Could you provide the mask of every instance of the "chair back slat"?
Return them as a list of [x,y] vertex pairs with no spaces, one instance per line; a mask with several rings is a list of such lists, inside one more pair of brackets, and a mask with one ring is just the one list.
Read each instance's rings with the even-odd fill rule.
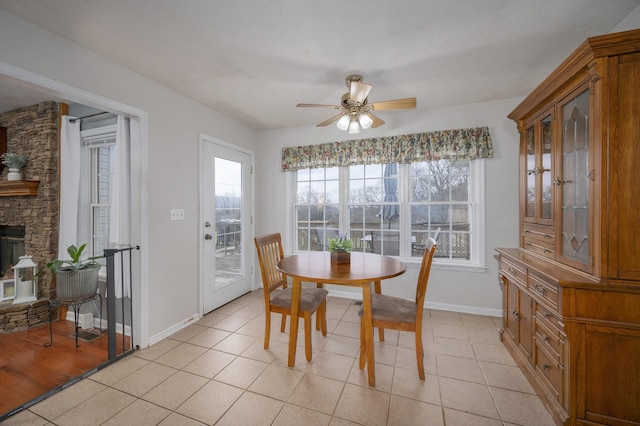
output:
[[436,240],[432,238],[428,238],[423,257],[417,284],[416,289],[416,303],[418,307],[417,312],[421,313],[424,308],[424,303],[432,262],[436,248]]
[[269,294],[274,290],[281,287],[286,287],[286,277],[281,272],[277,270],[277,263],[284,258],[284,252],[282,246],[281,237],[280,233],[271,234],[254,238],[260,267],[265,294]]

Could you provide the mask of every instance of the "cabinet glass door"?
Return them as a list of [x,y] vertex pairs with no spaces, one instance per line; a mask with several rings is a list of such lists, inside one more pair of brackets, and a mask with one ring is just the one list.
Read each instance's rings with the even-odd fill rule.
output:
[[527,170],[526,183],[527,187],[526,188],[525,217],[534,221],[536,213],[536,170],[537,170],[535,142],[535,131],[533,126],[526,129],[526,166]]
[[562,106],[562,178],[555,183],[561,187],[561,210],[562,214],[561,223],[561,254],[565,257],[587,265],[590,261],[589,234],[589,190],[592,173],[589,169],[589,90],[587,89]]
[[525,221],[548,225],[553,224],[553,194],[552,169],[552,117],[550,113],[542,119],[534,121],[530,127],[526,128],[525,134],[526,154],[526,196],[524,209]]
[[552,120],[551,116],[548,116],[541,121],[541,166],[539,169],[539,173],[541,177],[541,206],[540,217],[544,220],[552,220],[552,179],[551,175],[552,155]]

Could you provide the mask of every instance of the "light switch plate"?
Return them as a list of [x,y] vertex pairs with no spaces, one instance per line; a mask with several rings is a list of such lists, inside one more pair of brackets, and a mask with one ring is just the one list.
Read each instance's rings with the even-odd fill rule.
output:
[[171,221],[180,221],[184,220],[184,209],[172,209],[171,212]]

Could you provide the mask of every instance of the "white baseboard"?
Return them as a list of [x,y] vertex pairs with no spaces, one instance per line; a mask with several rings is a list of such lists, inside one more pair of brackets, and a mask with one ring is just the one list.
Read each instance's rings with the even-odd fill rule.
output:
[[[431,309],[473,314],[486,316],[499,317],[503,317],[502,309],[493,309],[470,306],[447,304],[427,301],[425,304],[425,308]],[[361,293],[329,290],[329,296],[345,298],[356,300],[360,300],[362,298]]]
[[426,302],[425,305],[426,308],[431,309],[449,311],[461,313],[465,313],[485,316],[498,317],[502,317],[503,314],[502,309],[493,309],[459,305],[447,304],[432,302]]
[[200,319],[199,313],[197,313],[179,323],[174,325],[154,335],[149,337],[148,342],[150,346],[166,338],[180,330],[188,326],[192,323]]
[[[428,302],[426,302],[426,308],[440,310],[496,317],[502,317],[502,309],[491,309],[476,307]],[[153,345],[188,326],[194,322],[200,319],[200,315],[196,313],[190,317],[154,335],[149,337],[149,346]],[[328,296],[357,300],[362,298],[358,293],[345,291],[335,291],[331,290]]]

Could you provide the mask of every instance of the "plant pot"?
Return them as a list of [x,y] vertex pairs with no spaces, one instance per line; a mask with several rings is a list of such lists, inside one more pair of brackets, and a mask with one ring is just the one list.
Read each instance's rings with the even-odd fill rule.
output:
[[335,251],[331,252],[331,262],[335,264],[349,264],[350,262],[350,252],[338,251]]
[[11,181],[16,180],[22,180],[22,174],[20,170],[21,169],[13,168],[9,168],[9,171],[7,176],[7,180]]
[[56,274],[57,285],[56,286],[56,297],[60,300],[81,299],[90,297],[96,294],[98,287],[98,276],[99,268],[87,268],[76,271],[58,271]]

